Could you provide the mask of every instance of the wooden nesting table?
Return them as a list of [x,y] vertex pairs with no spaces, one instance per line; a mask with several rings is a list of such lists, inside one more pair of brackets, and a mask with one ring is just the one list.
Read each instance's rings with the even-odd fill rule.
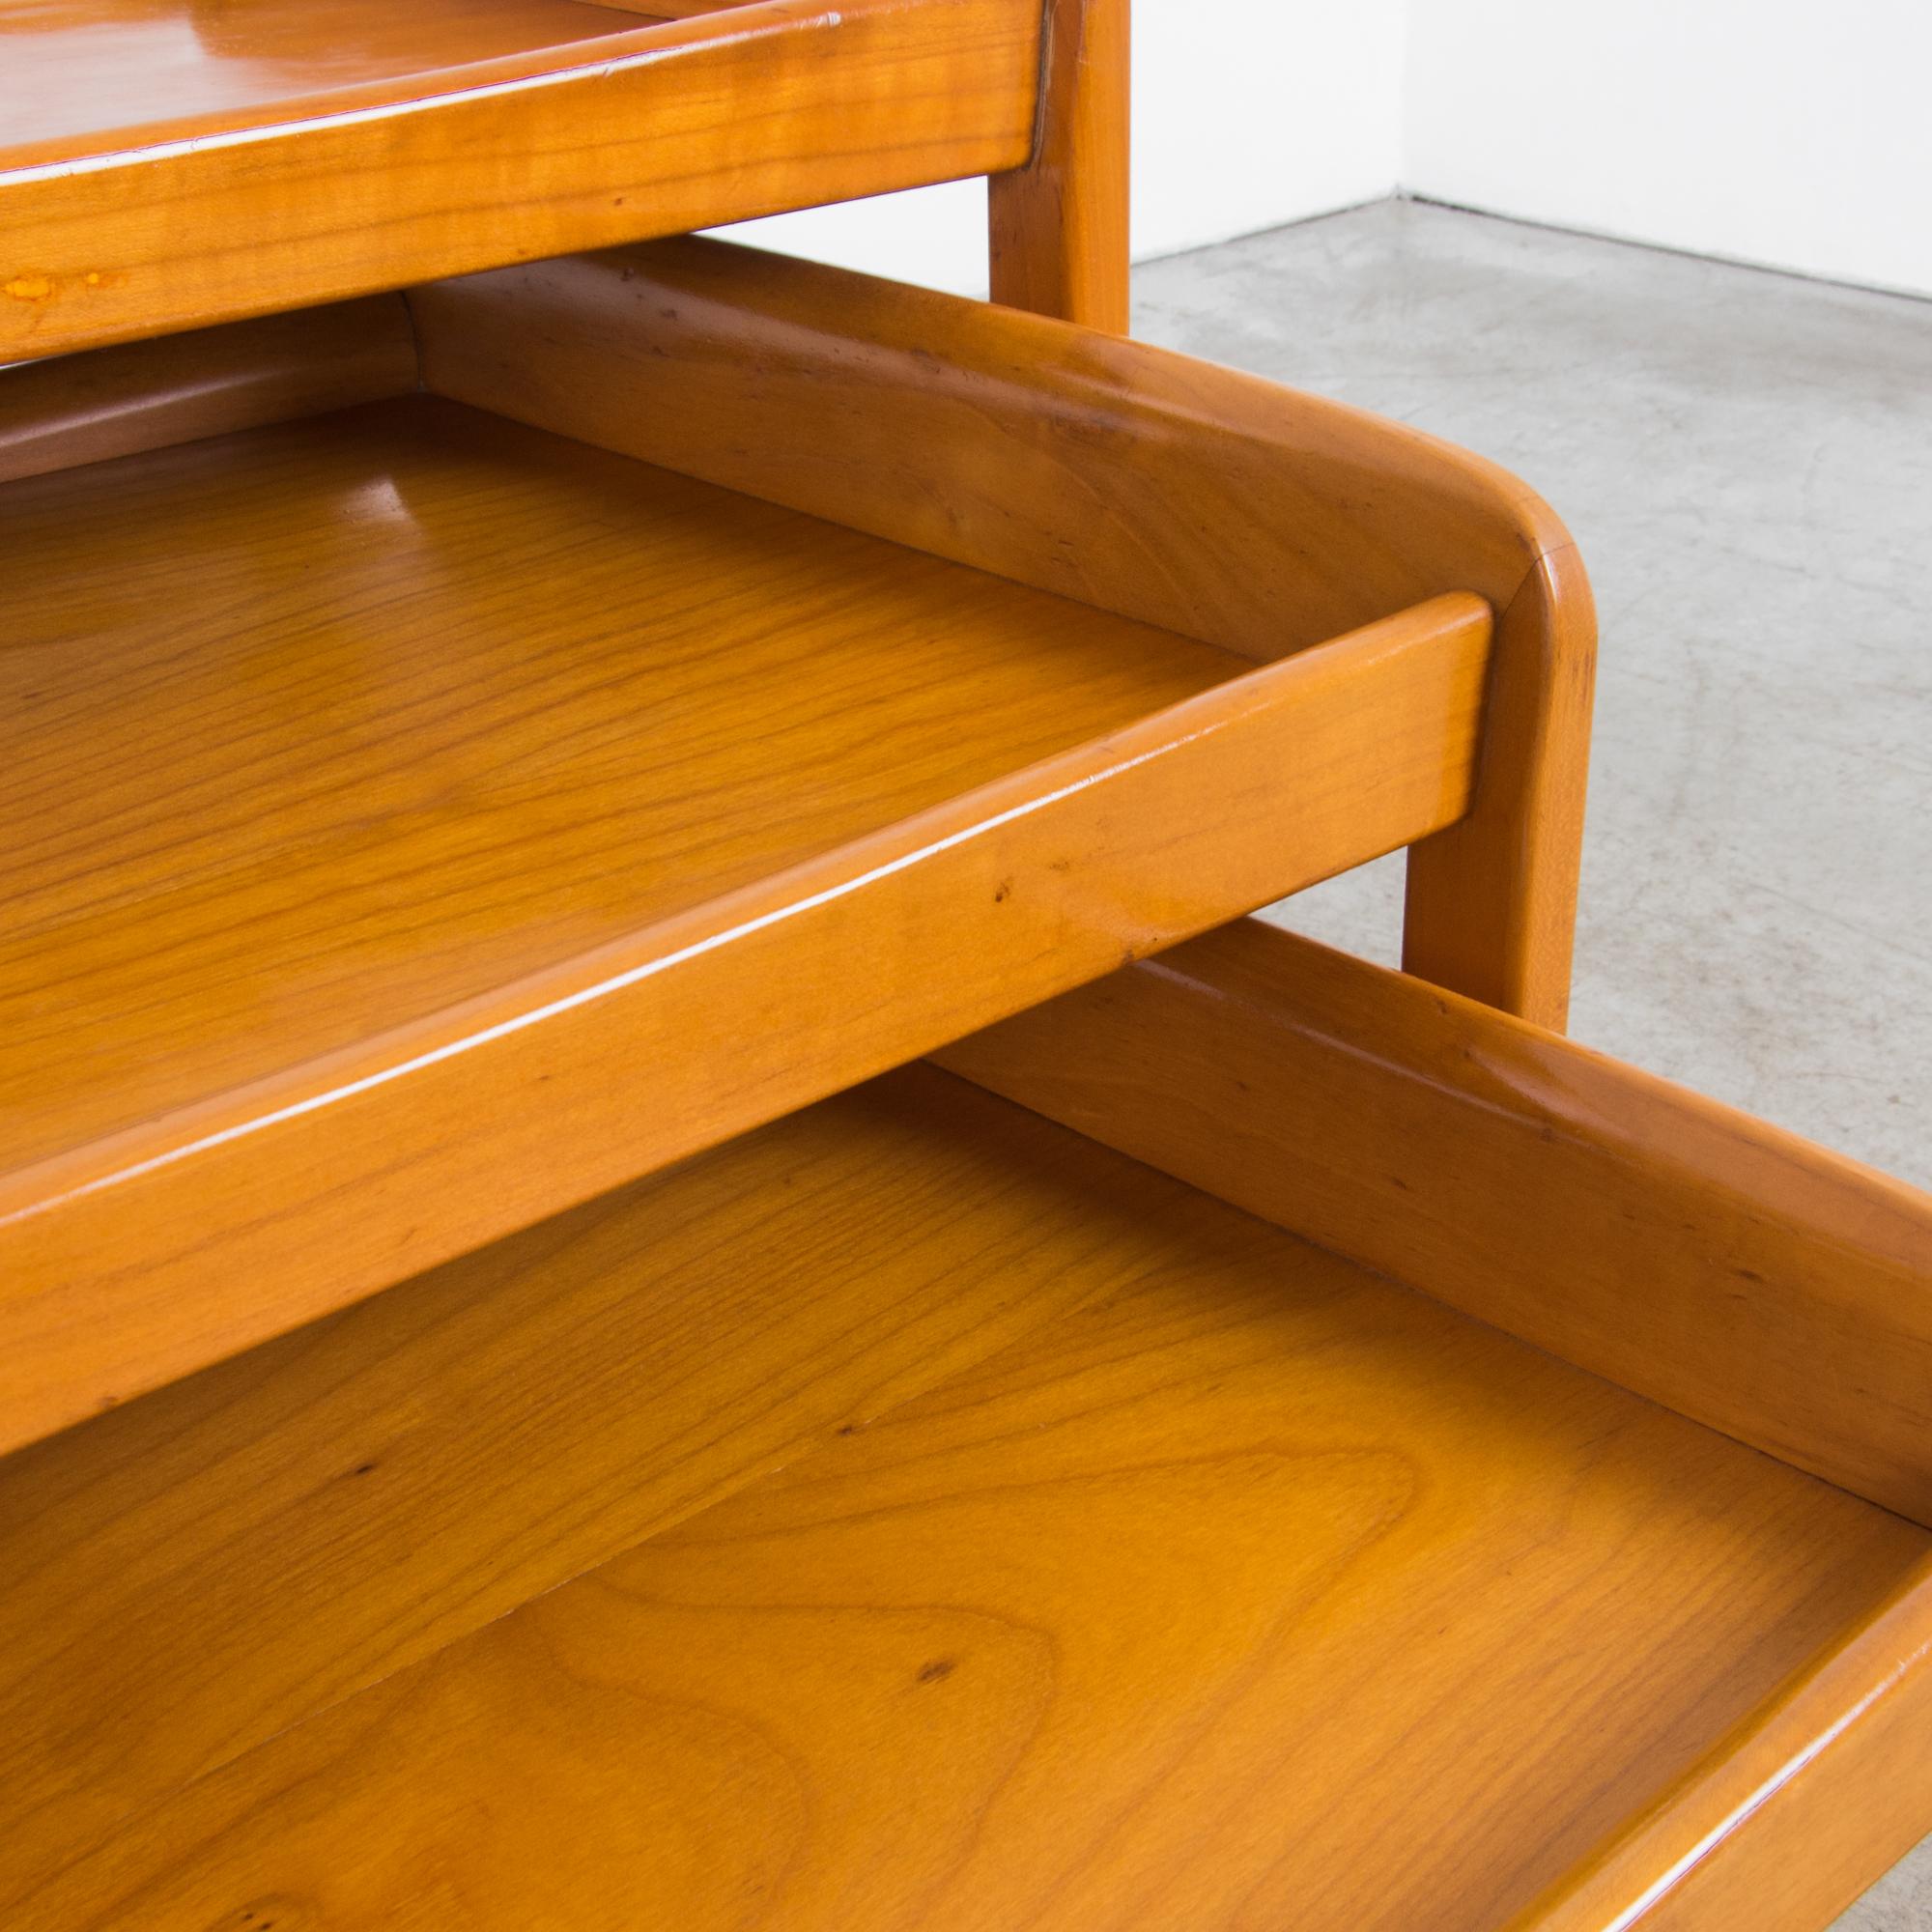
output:
[[1056,0],[1049,36],[1038,0],[655,1],[650,8],[564,0],[12,0],[0,25],[0,357],[46,355],[327,300],[425,278],[973,175],[993,175],[996,294],[1109,328],[1125,327],[1125,19],[1123,0]]
[[[397,9],[46,2],[0,23],[0,208],[14,367],[0,369],[0,1921],[27,1932],[622,1928],[1791,1932],[1818,1926],[1932,1822],[1932,1203],[1562,1038],[1593,638],[1587,589],[1562,526],[1514,478],[1400,426],[1113,337],[1123,286],[1123,19],[1108,7],[971,0],[616,11],[557,0]],[[995,308],[663,231],[972,171],[994,173]],[[1405,975],[1328,952],[1241,916],[1333,871],[1409,848]]]

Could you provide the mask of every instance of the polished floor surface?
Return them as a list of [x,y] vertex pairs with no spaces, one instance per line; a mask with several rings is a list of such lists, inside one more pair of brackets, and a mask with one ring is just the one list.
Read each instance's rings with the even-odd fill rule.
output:
[[[1405,202],[1385,202],[1137,269],[1136,334],[1407,420],[1503,462],[1549,497],[1578,538],[1596,585],[1603,637],[1572,1031],[1577,1037],[1926,1186],[1932,1179],[1932,305]],[[1274,916],[1350,950],[1392,959],[1399,916],[1400,863],[1383,863],[1298,897]],[[1836,1932],[1932,1932],[1932,1839],[1846,1914]]]

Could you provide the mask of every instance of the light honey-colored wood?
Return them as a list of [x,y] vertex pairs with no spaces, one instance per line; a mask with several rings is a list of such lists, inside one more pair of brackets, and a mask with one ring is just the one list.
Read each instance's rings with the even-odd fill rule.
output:
[[1237,660],[440,402],[415,398],[22,483],[0,496],[0,533],[13,598],[4,734],[7,1023],[0,1051],[0,1163],[10,1169],[51,1157],[488,991],[774,873],[1244,672]]
[[1059,1314],[1168,1264],[1173,1257],[1137,1223],[1147,1177],[961,1083],[928,1072],[846,1095],[441,1269],[0,1463],[0,1921],[13,1927],[22,1898],[78,1854],[202,1774],[852,1428],[861,1427]]
[[568,0],[429,0],[402,9],[380,0],[17,0],[0,12],[0,156],[28,150],[34,159],[87,158],[153,131],[193,123],[206,133],[321,110],[316,99],[348,90],[382,90],[401,99],[419,78],[483,62],[560,47],[633,28],[627,10]]
[[625,13],[632,13],[662,19],[685,18],[723,11],[730,7],[752,3],[752,0],[596,0],[596,4]]
[[1047,0],[1041,54],[1042,68],[1034,149],[1026,167],[993,177],[988,187],[990,283],[992,300],[1123,335],[1129,322],[1129,0]]
[[[1815,1932],[1932,1817],[1932,1202],[1553,1037],[1568,985],[1595,632],[1587,583],[1562,526],[1513,477],[1401,427],[1126,342],[1127,0],[38,0],[0,13],[0,1920],[10,1932],[524,1932],[609,1923],[705,1932]],[[991,308],[700,241],[557,253],[975,172],[990,174]],[[1340,867],[1408,845],[1403,979],[1240,920],[1151,963],[1146,956]]]
[[1522,485],[1492,466],[1401,425],[1234,373],[1046,320],[711,242],[686,240],[502,271],[411,292],[431,389],[1268,661],[1446,590],[1474,590],[1501,612],[1478,794],[1466,824],[1412,852],[1405,954],[1413,970],[1501,1008],[1560,1027],[1567,1002],[1594,661],[1594,617],[1583,571],[1560,523]]
[[1932,1558],[1921,1561],[1865,1621],[1692,1767],[1652,1808],[1511,1924],[1513,1932],[1818,1932],[1923,1835],[1932,1800]]
[[1452,597],[1260,671],[1198,644],[429,398],[412,398],[8,485],[0,515],[16,582],[3,775],[15,834],[0,880],[14,912],[0,962],[0,1443],[27,1440],[908,1058],[1115,965],[1453,821],[1467,806],[1487,658],[1488,610]]
[[[661,23],[567,0],[434,0],[402,9],[366,0],[253,0],[240,7],[185,0],[47,0],[11,21],[0,77],[0,360],[53,354],[391,288],[418,279],[1022,165],[1031,152],[1038,83],[1039,0],[767,0]],[[157,60],[135,27],[165,28],[169,57]]]
[[417,360],[407,308],[400,296],[379,297],[0,369],[0,483],[409,393],[417,385]]
[[1472,810],[1459,825],[1412,847],[1407,855],[1402,958],[1405,971],[1559,1033],[1567,1021],[1594,695],[1596,623],[1593,598],[1577,550],[1564,544],[1544,553],[1501,613],[1485,719],[1484,763]]
[[[1069,1311],[718,1503],[274,1738],[119,1826],[13,1906],[18,1932],[186,1932],[272,1924],[349,1932],[415,1924],[487,1932],[582,1922],[850,1932],[1293,1926],[1304,1932],[1491,1932],[1672,1794],[1715,1749],[1777,1710],[1924,1589],[1927,1533],[1473,1321],[1067,1135],[998,1119],[937,1074],[913,1070],[791,1132],[830,1136],[835,1161],[737,1208],[772,1257],[797,1224],[836,1278],[838,1228],[859,1231],[850,1272],[868,1272],[897,1212],[868,1172],[904,1173],[903,1140],[941,1138],[978,1198],[933,1238],[957,1250],[966,1298],[995,1310],[1004,1267],[1028,1307]],[[330,1475],[368,1451],[291,1402],[281,1452]],[[1108,1277],[1100,1293],[1043,1285],[1041,1235],[1070,1273]],[[681,1175],[639,1195],[647,1227],[674,1209]],[[729,1293],[746,1293],[724,1244],[710,1262]]]
[[1472,591],[1506,611],[1541,558],[1569,545],[1561,525],[1521,485],[1492,466],[1405,426],[1223,368],[1056,322],[705,238],[683,238],[427,285],[409,291],[429,390],[1268,662],[1442,592]]
[[1122,974],[947,1051],[945,1064],[1083,1132],[1418,1287],[1486,1321],[1924,1523],[1932,1524],[1932,1199],[1760,1122],[1486,1008],[1255,922],[1240,922],[1150,966]]

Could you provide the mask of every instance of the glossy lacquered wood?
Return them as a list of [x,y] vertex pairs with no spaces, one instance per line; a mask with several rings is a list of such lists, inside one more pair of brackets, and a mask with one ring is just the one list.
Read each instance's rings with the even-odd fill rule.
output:
[[1026,167],[993,177],[988,187],[990,291],[995,301],[1122,334],[1128,328],[1129,232],[1129,0],[1049,0],[1045,15],[1039,104],[1034,149]]
[[1405,1280],[1474,1315],[1922,1522],[1932,1524],[1932,1199],[1760,1122],[1497,1012],[1254,922],[1243,922],[955,1047],[947,1064],[1106,1143]]
[[1455,818],[1468,806],[1490,626],[1479,600],[1451,597],[1259,671],[1204,645],[427,397],[407,399],[10,484],[0,513],[16,595],[0,773],[15,833],[0,880],[14,913],[0,959],[0,1440],[17,1442],[245,1346]]
[[683,241],[501,271],[412,292],[427,384],[441,392],[1266,660],[1448,590],[1474,590],[1501,612],[1478,792],[1468,821],[1412,853],[1406,954],[1413,969],[1491,1004],[1560,1026],[1567,1001],[1594,661],[1594,617],[1586,580],[1563,526],[1524,486],[1492,466],[1410,430],[1330,402],[1065,325],[715,242]]
[[[0,112],[0,358],[46,355],[395,287],[415,279],[1021,165],[1033,151],[1038,79],[1039,0],[765,0],[661,23],[567,0],[431,0],[404,9],[358,0],[255,0],[237,5],[50,2],[14,12],[0,67],[33,110],[26,138],[14,139]],[[185,53],[172,64],[141,49],[142,21]],[[138,126],[101,124],[126,112]]]
[[1818,1932],[1923,1835],[1932,1807],[1932,1559],[1923,1559],[1870,1615],[1683,1776],[1666,1795],[1511,1923],[1513,1932]]
[[[546,1533],[571,1537],[573,1473],[612,1526],[649,1513],[619,1493],[661,1380],[644,1314],[591,1282],[597,1259],[645,1293],[661,1240],[676,1292],[658,1303],[670,1322],[696,1321],[707,1272],[721,1302],[709,1384],[775,1405],[769,1461],[704,1450],[669,1486],[743,1482],[733,1493],[160,1798],[158,1775],[120,1782],[160,1800],[110,1820],[80,1736],[75,1776],[27,1793],[82,1808],[94,1845],[15,1896],[9,1926],[185,1932],[274,1922],[331,1932],[590,1923],[865,1932],[1034,1927],[1490,1932],[1656,1814],[1740,1735],[1763,1735],[1832,1672],[1862,1683],[1875,1634],[1924,1609],[1927,1533],[1480,1323],[934,1073],[916,1069],[610,1205],[564,1237],[413,1286],[322,1333],[183,1390],[33,1451],[11,1498],[41,1509],[39,1537],[12,1542],[4,1595],[34,1662],[14,1688],[60,1696],[59,1641],[44,1605],[72,1605],[78,1696],[164,1712],[176,1697],[205,1725],[216,1686],[166,1652],[203,1578],[246,1695],[298,1676],[335,1578],[352,1577],[352,1631],[393,1592],[408,1634],[415,1591],[447,1618],[454,1577],[543,1579]],[[580,1350],[639,1364],[634,1394],[613,1363],[583,1378],[587,1423],[538,1285],[553,1268],[587,1329]],[[815,1334],[825,1315],[779,1316],[784,1288],[855,1314],[871,1366]],[[953,1363],[936,1383],[877,1319],[899,1297]],[[122,1662],[100,1632],[148,1575],[159,1607]],[[1625,1923],[1663,1872],[1633,1868],[1594,1924]],[[950,1253],[960,1306],[933,1299],[932,1269]],[[505,1400],[509,1453],[474,1406]],[[258,1580],[263,1605],[217,1574],[222,1563]]]
[[378,297],[166,337],[116,351],[52,358],[0,371],[0,483],[409,393],[417,386],[418,363],[407,306],[400,296]]
[[109,151],[147,128],[185,123],[238,127],[300,111],[311,97],[416,79],[480,62],[555,47],[634,28],[628,14],[580,0],[468,0],[461,7],[433,0],[402,9],[382,0],[257,0],[239,6],[222,0],[14,0],[0,14],[0,153],[27,149],[45,160]]
[[0,1921],[13,1926],[23,1897],[94,1843],[207,1771],[916,1395],[1093,1297],[1161,1270],[1168,1257],[1136,1222],[1147,1176],[989,1096],[930,1073],[840,1097],[0,1462]]

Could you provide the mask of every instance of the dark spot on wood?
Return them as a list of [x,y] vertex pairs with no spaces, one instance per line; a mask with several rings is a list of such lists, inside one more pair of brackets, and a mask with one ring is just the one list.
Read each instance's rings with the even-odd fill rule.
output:
[[956,1662],[949,1658],[940,1658],[931,1661],[922,1666],[918,1674],[918,1682],[924,1684],[942,1681],[952,1674],[956,1667]]
[[1002,881],[993,894],[993,899],[995,903],[1004,902],[1010,895],[1012,884],[1010,878]]

